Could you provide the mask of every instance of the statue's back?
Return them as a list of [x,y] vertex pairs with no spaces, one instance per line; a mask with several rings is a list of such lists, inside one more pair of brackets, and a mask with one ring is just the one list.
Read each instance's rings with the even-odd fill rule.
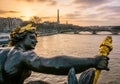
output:
[[4,64],[7,57],[7,55],[10,49],[7,48],[3,49],[5,48],[0,48],[0,84],[2,83],[3,79],[4,68]]

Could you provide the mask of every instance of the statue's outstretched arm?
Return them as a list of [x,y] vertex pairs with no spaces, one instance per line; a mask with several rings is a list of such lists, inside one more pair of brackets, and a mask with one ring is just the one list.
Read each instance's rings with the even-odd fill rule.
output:
[[104,60],[104,57],[101,56],[93,58],[78,58],[67,56],[58,56],[50,58],[45,58],[37,56],[34,56],[36,55],[31,53],[30,56],[25,57],[24,62],[25,65],[26,63],[26,67],[34,71],[44,73],[50,74],[63,75],[67,75],[69,71],[70,68],[74,67],[76,72],[76,73],[80,73],[80,72],[84,71],[89,68],[95,67],[96,67],[96,69],[98,64],[95,63],[99,63],[98,61]]

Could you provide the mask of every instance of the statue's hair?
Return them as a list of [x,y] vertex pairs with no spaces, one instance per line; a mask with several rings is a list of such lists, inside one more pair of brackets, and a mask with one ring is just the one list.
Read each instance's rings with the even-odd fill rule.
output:
[[33,33],[37,36],[37,33],[33,30],[27,30],[21,33],[18,33],[14,34],[14,36],[10,38],[9,46],[13,46],[18,43],[18,42],[23,40],[28,34]]
[[10,39],[9,46],[13,46],[18,43],[18,42],[23,40],[27,35],[27,34],[32,33],[36,34],[37,37],[37,33],[35,27],[31,27],[31,25],[28,25],[24,27],[19,28],[21,27],[16,28],[15,30],[10,33]]

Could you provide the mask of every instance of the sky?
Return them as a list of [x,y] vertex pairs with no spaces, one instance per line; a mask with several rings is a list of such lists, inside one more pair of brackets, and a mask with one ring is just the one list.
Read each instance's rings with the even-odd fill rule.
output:
[[53,22],[57,21],[57,11],[59,8],[60,22],[60,23],[64,24],[67,22],[68,24],[72,24],[82,26],[116,26],[120,25],[120,0],[0,0],[0,17],[13,17],[20,18],[23,20],[28,20],[33,16],[37,16],[41,18],[42,20],[42,22],[47,21]]

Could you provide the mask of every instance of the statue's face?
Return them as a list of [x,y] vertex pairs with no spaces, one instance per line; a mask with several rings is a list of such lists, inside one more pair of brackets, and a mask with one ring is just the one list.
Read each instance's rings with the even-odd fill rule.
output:
[[35,48],[37,41],[36,35],[34,34],[28,34],[23,41],[23,45],[26,50],[30,50]]

